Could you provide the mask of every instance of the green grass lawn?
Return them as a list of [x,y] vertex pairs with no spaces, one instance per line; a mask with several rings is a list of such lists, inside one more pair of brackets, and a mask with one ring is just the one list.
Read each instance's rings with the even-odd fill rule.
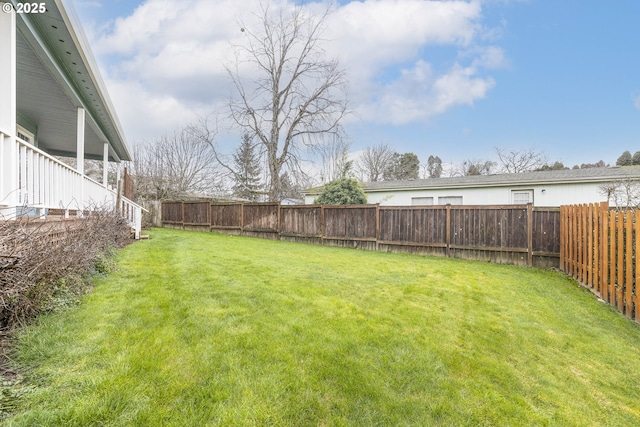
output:
[[47,315],[19,335],[16,360],[31,388],[19,401],[17,413],[4,423],[17,426],[377,426],[534,426],[640,426],[640,329],[561,273],[467,261],[369,252],[183,231],[153,230],[149,241],[141,241],[120,251],[118,271],[98,281],[81,305],[65,312]]

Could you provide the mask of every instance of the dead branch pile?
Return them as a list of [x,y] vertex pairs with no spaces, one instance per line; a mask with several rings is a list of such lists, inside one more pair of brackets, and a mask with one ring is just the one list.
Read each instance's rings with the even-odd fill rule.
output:
[[0,330],[9,330],[18,325],[23,324],[41,312],[55,308],[56,304],[83,293],[89,285],[85,279],[89,272],[104,270],[105,264],[116,248],[122,247],[131,241],[130,230],[125,221],[114,212],[105,209],[92,212],[86,217],[54,221],[43,221],[31,218],[23,218],[12,221],[0,221]]

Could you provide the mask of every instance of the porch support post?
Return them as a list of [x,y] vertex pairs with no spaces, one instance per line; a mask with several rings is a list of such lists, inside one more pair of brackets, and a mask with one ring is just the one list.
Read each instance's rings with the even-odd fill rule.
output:
[[117,163],[116,176],[116,211],[117,213],[121,213],[121,203],[122,191],[121,170],[121,163]]
[[85,131],[85,112],[84,108],[80,107],[78,108],[77,125],[77,164],[76,169],[80,174],[84,174],[84,153]]
[[108,184],[108,163],[109,145],[106,141],[103,146],[103,186],[106,188]]
[[[16,208],[19,204],[18,195],[18,172],[19,164],[18,149],[16,141],[16,110],[17,88],[16,59],[16,16],[15,12],[6,13],[1,11],[0,16],[0,214],[6,219],[14,218],[16,214]],[[4,4],[1,0],[0,7]]]

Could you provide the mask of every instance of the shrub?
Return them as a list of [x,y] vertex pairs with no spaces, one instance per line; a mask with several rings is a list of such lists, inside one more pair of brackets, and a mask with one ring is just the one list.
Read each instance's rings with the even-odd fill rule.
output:
[[333,205],[363,204],[367,204],[367,198],[359,182],[351,177],[346,179],[336,180],[329,183],[325,186],[323,192],[316,198],[315,203]]
[[112,265],[109,260],[114,254],[114,248],[119,248],[131,241],[130,230],[125,221],[115,212],[103,209],[91,212],[87,217],[55,221],[42,221],[27,217],[12,221],[0,221],[0,329],[8,330],[31,319],[41,312],[51,310],[77,300],[78,295],[86,291],[89,284],[86,279],[87,275],[92,272],[105,273]]

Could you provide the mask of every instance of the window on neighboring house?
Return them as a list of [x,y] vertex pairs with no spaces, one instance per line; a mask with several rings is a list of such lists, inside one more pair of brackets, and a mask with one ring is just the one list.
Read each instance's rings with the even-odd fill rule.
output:
[[446,204],[455,205],[462,205],[463,203],[463,197],[461,196],[444,196],[442,197],[438,197],[438,204],[441,205],[448,205]]
[[434,198],[432,197],[412,197],[411,200],[413,206],[432,206],[434,203]]
[[533,203],[533,190],[512,190],[512,203],[515,204],[524,204]]

